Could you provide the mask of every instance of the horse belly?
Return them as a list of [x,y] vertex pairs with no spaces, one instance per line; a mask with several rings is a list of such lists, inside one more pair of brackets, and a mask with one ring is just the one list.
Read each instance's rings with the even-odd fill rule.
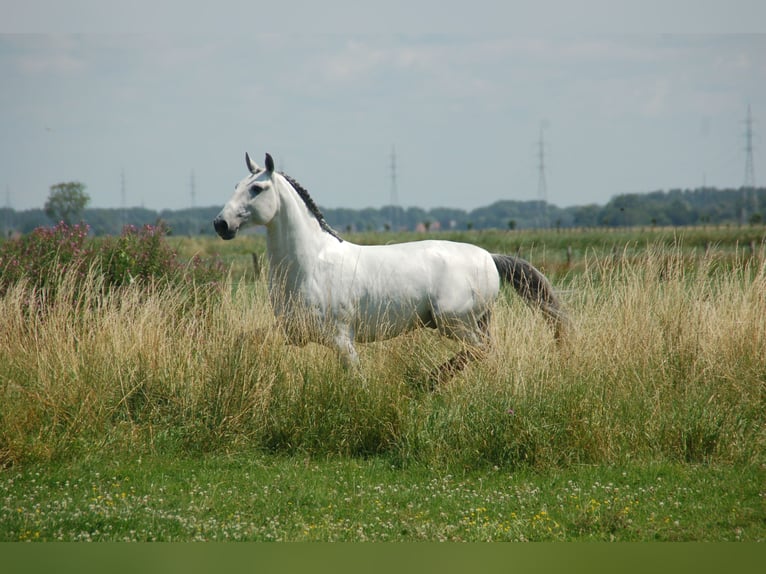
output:
[[430,305],[426,302],[419,303],[411,301],[404,303],[389,300],[381,302],[360,301],[354,330],[356,342],[369,342],[393,338],[425,324],[424,319],[431,316]]

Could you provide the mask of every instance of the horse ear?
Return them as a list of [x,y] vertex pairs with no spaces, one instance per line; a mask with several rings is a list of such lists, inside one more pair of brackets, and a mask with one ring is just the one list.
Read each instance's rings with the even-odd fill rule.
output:
[[274,161],[272,157],[269,153],[265,153],[265,164],[266,170],[270,173],[274,171]]
[[255,173],[261,169],[253,162],[249,156],[249,155],[246,151],[246,165],[249,170],[251,173]]

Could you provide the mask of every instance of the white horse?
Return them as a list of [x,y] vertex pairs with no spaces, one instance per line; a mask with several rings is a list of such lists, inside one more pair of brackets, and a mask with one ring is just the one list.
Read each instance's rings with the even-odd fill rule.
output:
[[464,343],[463,350],[439,368],[435,378],[442,381],[464,367],[470,359],[479,357],[489,346],[489,318],[502,282],[510,282],[526,302],[540,309],[551,323],[557,340],[563,336],[568,320],[548,280],[527,261],[508,255],[497,255],[470,244],[439,240],[428,240],[381,246],[361,246],[342,239],[327,223],[306,190],[292,178],[275,170],[272,156],[265,154],[265,168],[258,167],[246,153],[246,165],[251,173],[236,185],[234,194],[213,222],[217,234],[225,240],[233,239],[244,224],[252,223],[266,226],[269,267],[269,293],[274,312],[291,343],[315,342],[335,348],[348,366],[359,363],[355,342],[367,342],[393,337],[419,327],[429,327],[450,338]]

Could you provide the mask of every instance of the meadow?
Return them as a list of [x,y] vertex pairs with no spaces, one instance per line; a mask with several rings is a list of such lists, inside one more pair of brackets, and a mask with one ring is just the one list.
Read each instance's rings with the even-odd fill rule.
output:
[[[763,227],[681,230],[457,232],[438,236],[476,243],[496,252],[520,253],[546,272],[558,289],[575,326],[564,347],[557,346],[545,322],[510,292],[497,303],[492,328],[495,345],[488,356],[433,393],[424,387],[430,372],[457,348],[427,331],[360,347],[361,369],[346,372],[332,351],[315,345],[289,347],[274,326],[264,274],[254,271],[252,253],[263,263],[264,237],[253,234],[227,243],[211,238],[170,237],[166,240],[184,262],[219,254],[229,272],[218,281],[136,282],[105,289],[102,275],[91,266],[78,280],[63,274],[52,291],[20,280],[3,292],[0,304],[0,540],[765,540],[766,532],[766,251]],[[367,234],[348,237],[362,243],[415,239],[415,234]]]

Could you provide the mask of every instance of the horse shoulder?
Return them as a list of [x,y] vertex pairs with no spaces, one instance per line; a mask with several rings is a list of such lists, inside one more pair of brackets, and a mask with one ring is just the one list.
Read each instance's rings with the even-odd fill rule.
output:
[[345,241],[341,243],[337,242],[330,243],[317,253],[312,264],[307,266],[305,277],[304,294],[315,304],[325,309],[330,308],[335,311],[346,310],[353,305],[354,295],[360,250],[358,245]]

